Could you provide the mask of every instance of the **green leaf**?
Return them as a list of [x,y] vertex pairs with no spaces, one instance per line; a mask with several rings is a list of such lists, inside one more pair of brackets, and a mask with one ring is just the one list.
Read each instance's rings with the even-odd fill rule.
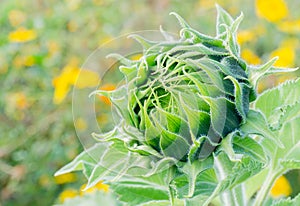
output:
[[288,122],[300,116],[300,102],[297,102],[297,103],[293,105],[289,105],[285,108],[282,109],[282,112],[279,118],[278,122],[275,126],[275,127],[272,125],[274,129],[280,129],[285,122]]
[[274,201],[274,203],[270,206],[299,206],[300,204],[300,194],[297,195],[297,196],[292,199],[291,197],[286,198],[282,198],[276,201]]
[[[273,166],[274,168],[279,167],[276,169],[280,170],[281,166],[281,162],[291,161],[295,161],[295,160],[299,161],[300,153],[300,135],[299,137],[300,131],[300,126],[299,128],[300,122],[300,117],[285,123],[283,127],[279,130],[278,135],[282,142],[284,146],[284,148],[274,148],[273,151],[273,157],[272,155],[273,161]],[[289,169],[290,168],[285,168],[285,169]],[[263,141],[262,144],[264,143]]]
[[[231,76],[228,76],[224,79],[230,79],[234,85],[235,89],[234,94],[235,92],[235,104],[238,111],[241,116],[243,121],[242,123],[245,123],[249,105],[249,94],[248,93],[248,98],[245,94],[244,96],[244,92],[243,88],[247,86],[244,84],[240,84],[235,78]],[[247,99],[248,101],[246,101]]]
[[117,195],[118,193],[118,200],[122,202],[128,203],[131,205],[139,205],[143,203],[159,201],[165,200],[169,200],[169,196],[168,191],[162,189],[157,187],[157,186],[142,184],[138,182],[119,182],[116,184],[111,186],[113,190]]
[[297,68],[285,68],[279,69],[273,66],[278,59],[278,57],[275,57],[273,58],[263,65],[259,66],[260,67],[250,66],[248,69],[251,83],[254,85],[254,88],[257,88],[258,82],[262,77],[272,74],[278,73],[293,72],[299,69]]
[[268,122],[271,123],[277,122],[279,117],[282,112],[279,110],[283,109],[288,106],[294,105],[298,102],[300,102],[300,79],[289,81],[288,81],[276,87],[266,91],[261,94],[255,103],[255,108],[261,111],[266,117]]
[[233,147],[234,152],[240,154],[248,155],[254,159],[255,159],[261,162],[266,163],[267,161],[267,157],[262,146],[256,141],[253,138],[249,137],[241,137],[237,135],[233,137],[233,143],[232,141]]
[[[274,146],[270,146],[273,142],[269,139],[261,139],[261,145],[265,148],[267,148],[271,160],[266,169],[268,170],[267,178],[264,182],[261,188],[262,188],[258,193],[253,205],[261,205],[264,203],[266,195],[269,193],[270,187],[273,183],[279,176],[292,169],[299,169],[300,145],[300,126],[299,128],[300,122],[300,117],[296,118],[284,123],[280,130],[272,132],[282,141],[283,147]],[[262,183],[257,182],[258,185]]]
[[[88,185],[87,183],[86,189],[91,187],[97,184],[100,180],[111,181],[116,181],[121,178],[125,175],[140,176],[146,174],[151,167],[150,165],[151,159],[150,157],[146,156],[139,155],[138,153],[131,152],[125,147],[124,142],[118,139],[115,139],[106,150],[102,151],[101,158],[97,163],[94,168],[88,180]],[[136,170],[129,170],[134,167]],[[128,172],[131,171],[132,173]]]
[[213,169],[212,168],[205,170],[202,172],[198,173],[195,183],[194,193],[193,197],[189,198],[187,198],[189,195],[190,182],[190,178],[187,174],[183,174],[178,176],[173,180],[172,184],[174,184],[176,192],[177,198],[183,199],[187,199],[189,203],[190,202],[194,200],[191,199],[200,195],[203,201],[207,200],[214,190],[217,184],[217,180]]
[[284,167],[286,170],[299,169],[300,169],[300,159],[289,159],[287,160],[282,160],[280,161],[280,165]]
[[236,188],[237,190],[235,191],[235,187],[240,187],[238,185],[259,172],[262,168],[262,163],[258,162],[251,158],[246,156],[241,159],[241,160],[236,162],[232,162],[229,158],[226,153],[222,152],[215,156],[214,161],[215,162],[214,167],[216,174],[217,178],[219,182],[214,191],[203,205],[206,205],[212,201],[216,196],[221,195],[221,198],[224,205],[244,205],[245,198],[245,194],[241,194],[241,199],[236,200],[236,193],[239,192],[240,188]]
[[157,173],[149,177],[143,177],[135,178],[130,176],[123,178],[119,181],[111,184],[110,187],[118,197],[118,200],[125,203],[127,205],[136,205],[145,204],[150,202],[161,201],[172,201],[172,198],[170,196],[170,190],[169,185],[171,181],[174,177],[174,171],[172,167],[167,170],[162,171],[164,172]]
[[260,135],[268,139],[275,142],[269,146],[268,145],[268,149],[270,146],[270,150],[275,146],[274,143],[276,143],[278,147],[283,147],[281,140],[276,134],[272,133],[267,124],[265,118],[262,113],[254,110],[250,110],[247,116],[246,122],[240,128],[241,131],[247,135],[248,134],[255,134]]
[[196,160],[191,163],[191,162],[186,163],[180,170],[188,176],[189,180],[189,188],[188,192],[187,197],[193,197],[196,185],[197,176],[202,172],[208,169],[213,167],[213,158],[211,157],[209,157],[203,160]]
[[93,166],[96,165],[99,160],[100,157],[101,159],[102,152],[106,150],[108,148],[109,144],[95,144],[94,146],[85,151],[84,151],[80,154],[72,161],[68,164],[66,165],[55,173],[55,176],[57,176],[68,173],[84,169],[84,165],[89,165]]
[[223,41],[219,39],[203,34],[192,28],[183,28],[181,31],[181,33],[187,32],[194,36],[193,41],[195,44],[200,43],[209,43],[207,44],[212,45],[223,48]]
[[157,44],[157,42],[154,42],[146,39],[139,35],[135,34],[132,34],[128,36],[128,38],[132,38],[139,42],[143,47],[145,51],[146,50],[153,46]]
[[217,23],[216,27],[217,35],[218,36],[224,33],[225,31],[226,33],[226,30],[224,26],[225,25],[229,27],[233,24],[234,21],[232,17],[222,8],[218,5],[216,6],[217,8]]

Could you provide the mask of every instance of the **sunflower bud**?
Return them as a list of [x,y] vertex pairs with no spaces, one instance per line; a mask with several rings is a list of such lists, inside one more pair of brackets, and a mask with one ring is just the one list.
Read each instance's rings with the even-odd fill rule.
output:
[[182,161],[201,159],[208,157],[220,143],[224,137],[238,128],[245,119],[249,109],[249,102],[256,98],[249,82],[246,63],[240,59],[238,46],[236,42],[236,30],[241,19],[241,16],[235,20],[220,11],[218,13],[228,18],[219,18],[217,26],[217,36],[213,37],[202,34],[192,28],[178,15],[173,12],[182,27],[179,40],[170,40],[166,33],[162,31],[166,37],[166,41],[158,42],[150,41],[136,35],[132,36],[145,47],[139,60],[132,61],[128,59],[119,68],[126,78],[126,84],[108,95],[123,120],[123,124],[135,128],[141,132],[143,137],[136,140],[135,144],[150,147],[165,157],[172,157]]

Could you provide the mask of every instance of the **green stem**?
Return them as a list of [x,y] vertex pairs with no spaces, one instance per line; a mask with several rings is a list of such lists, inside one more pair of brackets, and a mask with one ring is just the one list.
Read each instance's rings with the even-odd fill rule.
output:
[[266,179],[261,188],[258,192],[258,193],[253,204],[253,206],[262,206],[266,199],[274,183],[277,178],[281,173],[280,172],[276,173],[273,173],[271,169],[268,174]]

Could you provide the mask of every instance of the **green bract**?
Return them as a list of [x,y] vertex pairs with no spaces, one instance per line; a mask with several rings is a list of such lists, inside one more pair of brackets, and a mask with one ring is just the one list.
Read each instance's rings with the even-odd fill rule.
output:
[[[56,173],[58,175],[82,169],[88,180],[87,188],[91,187],[103,180],[108,184],[114,193],[118,195],[118,200],[125,205],[208,205],[212,202],[216,205],[237,206],[253,204],[257,206],[263,204],[272,184],[277,177],[290,169],[300,168],[299,153],[300,149],[299,132],[299,96],[300,80],[292,81],[260,95],[256,97],[255,89],[260,78],[272,73],[293,71],[297,69],[282,69],[273,67],[277,57],[260,66],[247,65],[240,57],[239,47],[236,41],[236,32],[243,15],[235,19],[218,6],[217,37],[206,36],[193,29],[178,15],[174,13],[182,27],[178,41],[161,30],[167,40],[160,42],[151,41],[136,35],[131,36],[141,43],[144,48],[140,59],[133,61],[116,54],[110,55],[120,60],[120,70],[126,78],[125,83],[114,91],[96,91],[95,93],[109,97],[120,120],[112,131],[104,134],[93,134],[94,138],[99,142],[79,155],[70,163]],[[252,195],[262,186],[256,197]],[[248,105],[253,101],[252,108]]]

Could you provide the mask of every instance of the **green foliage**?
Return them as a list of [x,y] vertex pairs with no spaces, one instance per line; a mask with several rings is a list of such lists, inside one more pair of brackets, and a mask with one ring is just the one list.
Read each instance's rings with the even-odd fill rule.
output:
[[[221,201],[223,205],[248,205],[251,201],[255,205],[262,205],[275,179],[290,169],[299,169],[299,142],[297,125],[299,125],[298,98],[293,95],[289,96],[287,92],[292,90],[294,95],[299,91],[298,80],[279,86],[256,97],[252,85],[256,86],[258,80],[263,76],[278,72],[273,66],[276,58],[259,68],[250,67],[240,58],[239,49],[235,35],[243,15],[234,20],[228,13],[218,6],[217,37],[212,37],[201,34],[193,29],[177,14],[173,12],[182,27],[179,41],[153,42],[138,36],[133,37],[143,45],[143,57],[139,60],[133,61],[115,54],[113,54],[125,64],[119,68],[126,77],[126,83],[115,91],[97,91],[93,93],[109,97],[122,120],[112,131],[102,135],[94,135],[100,143],[94,146],[90,151],[86,151],[56,173],[62,174],[79,169],[83,170],[89,180],[88,188],[104,179],[118,196],[118,200],[126,204],[142,205],[169,200],[172,205],[179,201],[188,205],[207,205],[213,202]],[[256,190],[247,190],[246,180],[261,174],[268,176],[264,183],[256,181],[257,186],[262,185],[257,196],[250,199]],[[279,93],[283,99],[269,106],[269,101],[278,97]],[[281,111],[277,119],[269,117],[277,111]],[[271,128],[270,120],[274,121],[281,126]],[[254,100],[254,107],[249,110],[249,102]],[[87,155],[95,156],[96,160],[86,159]],[[248,81],[248,73],[251,81]]]
[[[280,48],[286,40],[299,39],[299,31],[293,32],[279,31],[282,23],[287,23],[294,18],[299,19],[299,1],[289,0],[289,18],[274,24],[256,18],[254,1],[233,2],[229,0],[216,1],[236,16],[241,9],[247,18],[243,22],[241,33],[250,33],[252,37],[241,44],[241,48],[234,44],[235,38],[230,32],[235,32],[243,16],[241,14],[236,21],[222,9],[218,8],[219,12],[217,30],[217,38],[202,34],[190,26],[204,30],[211,35],[214,31],[212,17],[214,2],[205,0],[177,1],[134,1],[100,0],[29,1],[3,0],[0,7],[0,23],[1,27],[0,42],[0,186],[0,206],[21,205],[54,204],[60,192],[68,188],[78,188],[85,181],[79,173],[74,174],[78,181],[58,185],[53,177],[55,170],[73,158],[80,150],[71,116],[71,87],[66,92],[67,96],[60,105],[53,104],[53,79],[59,75],[65,66],[75,59],[80,66],[86,57],[100,44],[121,34],[144,29],[157,29],[157,25],[161,24],[170,31],[177,29],[174,18],[167,15],[171,11],[177,11],[189,21],[182,22],[182,35],[187,39],[192,38],[200,47],[181,47],[185,54],[180,58],[185,58],[199,53],[219,55],[226,55],[223,50],[214,50],[223,46],[234,56],[238,58],[240,50],[247,63],[253,63],[242,51],[251,50],[263,61],[269,58],[272,51]],[[154,123],[145,119],[148,126],[147,135],[150,145],[135,145],[135,139],[124,146],[118,144],[106,157],[118,161],[114,163],[104,161],[97,167],[97,155],[102,155],[101,151],[92,152],[92,157],[76,158],[80,163],[75,167],[69,167],[67,171],[83,169],[87,177],[93,176],[89,182],[90,187],[106,176],[112,188],[117,188],[119,182],[123,181],[118,190],[121,199],[126,197],[124,191],[133,191],[137,188],[160,188],[162,193],[174,198],[173,205],[202,205],[210,199],[214,205],[221,205],[218,193],[228,187],[232,191],[226,191],[225,199],[231,201],[233,196],[238,197],[235,204],[245,202],[241,193],[245,187],[248,204],[252,203],[254,194],[265,180],[268,175],[268,167],[273,155],[281,156],[288,150],[283,148],[288,142],[280,140],[285,137],[284,132],[294,128],[299,116],[298,87],[283,85],[284,89],[278,90],[273,94],[257,100],[248,113],[242,134],[230,133],[215,150],[215,155],[203,160],[181,163],[173,157],[178,153],[166,152],[170,157],[165,157],[151,145],[158,129]],[[291,76],[278,76],[264,77],[274,71],[284,72],[289,70],[268,65],[276,64],[275,58],[262,66],[247,66],[245,71],[238,68],[245,63],[240,58],[238,63],[227,59],[223,61],[206,61],[202,64],[213,64],[222,73],[228,75],[227,82],[235,89],[230,92],[240,103],[244,86],[237,85],[233,78],[243,81],[249,76],[253,87],[257,88],[259,92]],[[222,106],[222,99],[216,104],[207,98],[210,105],[199,102],[204,107],[204,111],[196,109],[199,105],[191,103],[188,95],[182,95],[179,101],[186,118],[180,125],[188,124],[193,134],[206,132],[204,128],[201,132],[197,122],[205,122],[205,128],[209,127],[210,117],[208,108]],[[242,170],[244,175],[254,175],[239,186],[244,177],[237,176],[237,181],[232,179],[224,180],[224,186],[217,188],[219,181],[214,168],[214,160],[220,154],[230,171],[230,167]],[[8,35],[23,27],[32,30],[36,33],[36,38],[31,41],[20,43],[11,42]],[[299,167],[297,152],[294,148],[291,155],[284,156],[285,160],[277,164],[281,171]],[[97,192],[91,199],[84,197],[77,197],[72,201],[66,201],[67,205],[86,204],[101,204],[106,197]],[[170,200],[153,201],[147,192],[146,198],[139,197],[140,201],[150,201],[142,205],[170,205]],[[176,120],[167,125],[167,129],[177,132],[178,116],[167,114],[160,110],[163,115]],[[119,177],[127,173],[134,174],[135,180],[130,179],[137,187],[131,190],[125,179]],[[14,10],[21,11],[21,23],[17,25],[12,24],[10,19]],[[207,136],[203,136],[189,149],[189,154],[197,154],[197,149],[203,140],[209,141]],[[135,68],[124,60],[126,66],[120,68],[126,76]],[[169,133],[164,130],[165,138],[164,146],[177,139],[176,134],[169,138]],[[183,69],[188,78],[201,87],[196,76]],[[264,169],[255,176],[256,171],[247,171],[247,164]],[[168,179],[160,178],[165,176],[164,170],[175,166],[179,169],[169,173]],[[135,37],[144,44],[145,50],[149,49],[154,43]],[[296,40],[293,44],[291,57],[300,51]],[[141,68],[138,81],[141,85],[147,73]],[[295,176],[290,181],[296,185],[293,189],[294,196],[297,192],[299,183]],[[244,116],[245,111],[239,102],[237,112]],[[284,53],[279,53],[281,64],[286,61]],[[259,125],[258,130],[250,129],[251,122]],[[300,63],[300,58],[294,58],[291,67]],[[132,133],[131,128],[126,128],[119,133]],[[100,125],[111,125],[103,117]],[[152,65],[155,55],[151,56],[146,60]],[[138,140],[143,139],[143,134],[134,134]],[[250,101],[254,101],[256,95],[250,92]],[[121,170],[106,170],[107,165]],[[168,33],[161,31],[167,40],[170,40]],[[292,204],[290,200],[283,200],[284,204]],[[105,107],[100,113],[106,113],[109,108]],[[217,75],[210,73],[216,83]],[[128,164],[123,167],[119,163],[123,161]],[[125,156],[128,149],[132,157]],[[280,138],[273,136],[281,131]],[[249,180],[256,186],[250,188]],[[244,164],[236,164],[244,158]],[[230,30],[223,24],[232,25]],[[223,45],[224,40],[232,43]],[[103,205],[113,205],[114,203],[103,203]],[[136,153],[140,154],[135,162]],[[272,106],[272,111],[268,109],[268,105]],[[98,140],[104,137],[94,136]],[[128,113],[126,118],[135,113]],[[279,146],[279,151],[272,151]],[[188,64],[196,63],[191,60]],[[115,178],[115,182],[109,181]]]

